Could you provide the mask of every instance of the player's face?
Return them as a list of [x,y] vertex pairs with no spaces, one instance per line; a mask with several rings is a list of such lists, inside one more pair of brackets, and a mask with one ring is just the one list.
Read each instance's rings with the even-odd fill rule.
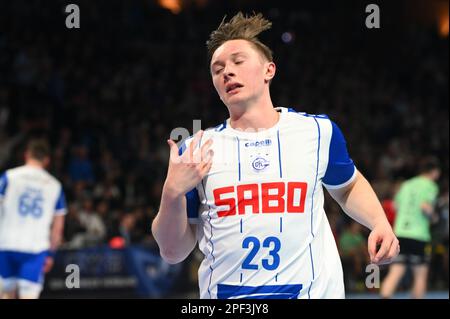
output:
[[273,77],[275,69],[273,62],[268,62],[256,48],[249,42],[245,40],[230,40],[221,45],[214,53],[211,60],[210,68],[214,85],[222,101],[229,107],[235,105],[247,105],[253,101],[257,101],[268,87],[269,80]]

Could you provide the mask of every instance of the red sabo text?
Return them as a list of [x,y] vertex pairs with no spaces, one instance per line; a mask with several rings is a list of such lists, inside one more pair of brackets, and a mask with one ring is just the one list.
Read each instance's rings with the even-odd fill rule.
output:
[[[249,205],[252,209],[252,213],[304,213],[305,202],[307,191],[307,183],[303,182],[271,182],[273,183],[250,184],[246,184],[235,186],[229,186],[216,189],[213,191],[215,204],[217,206],[228,206],[229,210],[218,211],[218,217],[222,217],[236,215],[236,211],[240,215],[245,214],[245,207]],[[300,199],[296,204],[294,201],[294,196],[296,192],[300,192]],[[248,198],[244,198],[244,192],[252,194]],[[269,206],[270,201],[276,201],[276,205]],[[269,194],[269,190],[276,190],[276,194]]]

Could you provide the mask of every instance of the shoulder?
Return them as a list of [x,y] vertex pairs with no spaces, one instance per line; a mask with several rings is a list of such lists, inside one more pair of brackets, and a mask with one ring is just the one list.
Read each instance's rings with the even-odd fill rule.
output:
[[[184,138],[180,141],[178,143],[179,155],[181,155],[192,142],[193,142],[194,138],[198,132],[194,132],[194,134]],[[216,131],[217,133],[216,127],[212,128],[209,128],[204,130],[203,135],[200,141],[199,140],[199,145],[200,145],[205,141],[210,138],[214,138]]]
[[50,173],[44,169],[40,169],[42,170],[35,171],[36,177],[42,181],[42,183],[48,187],[51,187],[58,190],[62,189],[62,183],[54,176]]
[[283,108],[285,109],[285,113],[287,113],[287,118],[291,121],[295,123],[303,122],[309,122],[317,126],[326,128],[331,129],[333,123],[327,114],[312,114],[304,112],[300,112],[292,108]]
[[15,177],[20,175],[24,173],[25,171],[25,166],[21,166],[13,168],[7,170],[2,174],[0,174],[8,179],[15,178]]
[[298,111],[293,108],[287,107],[289,108],[281,108],[285,110],[284,111],[293,117],[310,119],[325,120],[330,120],[328,115],[326,114],[312,114],[304,112]]
[[227,127],[227,120],[224,120],[224,121],[217,125],[213,127],[206,129],[205,132],[209,132],[210,134],[217,133],[223,133]]
[[342,133],[338,125],[326,114],[312,114],[304,112],[298,112],[291,108],[287,108],[287,115],[289,126],[300,127],[307,127],[311,130],[318,131],[318,134],[327,141],[330,141],[332,137],[340,139],[343,138]]

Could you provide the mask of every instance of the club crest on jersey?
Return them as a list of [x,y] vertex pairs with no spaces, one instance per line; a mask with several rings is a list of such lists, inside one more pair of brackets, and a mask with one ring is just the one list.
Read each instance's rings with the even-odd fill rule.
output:
[[252,168],[256,171],[262,171],[268,167],[269,165],[269,161],[266,159],[261,157],[257,157],[252,163]]

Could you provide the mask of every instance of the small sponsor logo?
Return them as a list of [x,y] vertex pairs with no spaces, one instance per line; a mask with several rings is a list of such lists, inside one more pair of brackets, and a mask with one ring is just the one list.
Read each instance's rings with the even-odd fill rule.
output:
[[270,146],[272,143],[271,139],[268,139],[259,141],[252,142],[248,142],[244,144],[246,148],[247,147],[257,147],[266,146]]

